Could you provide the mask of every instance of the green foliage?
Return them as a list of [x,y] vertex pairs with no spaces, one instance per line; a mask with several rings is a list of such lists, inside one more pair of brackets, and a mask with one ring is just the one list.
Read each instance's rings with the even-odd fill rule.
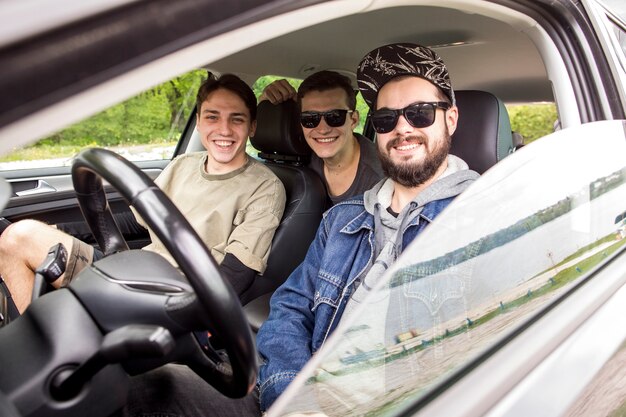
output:
[[200,84],[206,76],[206,71],[197,70],[188,73],[162,84],[71,126],[47,138],[40,140],[33,148],[67,147],[71,149],[89,146],[113,146],[127,144],[142,144],[164,142],[182,132],[189,114],[195,103],[195,95]]
[[552,103],[540,103],[542,104],[518,105],[511,105],[507,107],[511,121],[512,130],[521,133],[524,137],[525,145],[535,140],[551,133],[554,131],[554,124],[557,119],[556,105]]
[[170,111],[170,125],[174,131],[179,133],[183,131],[188,117],[195,105],[197,91],[200,85],[206,78],[207,73],[203,70],[197,70],[185,74],[170,81],[161,86],[168,99]]
[[355,129],[356,133],[362,133],[364,128],[365,123],[369,110],[369,106],[365,102],[360,92],[357,95],[357,101],[356,108],[359,113],[359,123]]
[[18,149],[11,153],[0,158],[0,162],[7,162],[28,161],[49,159],[56,158],[70,158],[79,152],[85,147],[80,145],[74,146],[57,145],[55,146],[33,146],[26,148]]
[[281,77],[283,76],[266,75],[268,76],[263,76],[257,79],[257,81],[253,84],[252,88],[257,98],[261,95],[263,91],[268,85],[277,80],[285,79],[297,90],[301,84],[302,80],[291,78]]

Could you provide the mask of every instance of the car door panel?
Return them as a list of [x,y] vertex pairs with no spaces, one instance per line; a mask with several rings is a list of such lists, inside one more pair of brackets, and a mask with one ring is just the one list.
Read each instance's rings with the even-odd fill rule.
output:
[[[76,224],[78,229],[88,230],[77,202],[73,186],[69,166],[60,168],[49,168],[6,171],[2,173],[11,187],[11,196],[7,205],[0,215],[14,222],[25,219],[34,219],[50,224],[69,223]],[[117,192],[105,183],[105,189],[108,201],[113,213],[119,214],[130,210],[128,205]],[[155,179],[170,160],[162,161],[137,162],[137,164],[150,178]],[[144,247],[149,241],[147,233],[143,235],[125,236],[131,248]],[[82,233],[77,237],[94,243],[89,233]]]

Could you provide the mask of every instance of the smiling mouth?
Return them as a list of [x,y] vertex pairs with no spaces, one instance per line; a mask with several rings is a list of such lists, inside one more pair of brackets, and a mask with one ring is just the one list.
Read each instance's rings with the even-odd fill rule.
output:
[[400,151],[406,151],[414,149],[418,147],[420,145],[416,143],[412,143],[414,144],[408,144],[400,146],[396,146],[398,147],[394,148]]
[[314,140],[319,143],[330,143],[335,141],[338,139],[335,137],[331,137],[333,138],[315,138]]
[[232,146],[235,143],[232,141],[224,141],[222,140],[220,141],[217,140],[212,142],[219,148],[226,149]]
[[400,152],[410,151],[417,148],[421,146],[427,146],[424,140],[418,137],[410,137],[405,139],[397,138],[391,141],[387,145],[387,150],[390,151],[393,149]]

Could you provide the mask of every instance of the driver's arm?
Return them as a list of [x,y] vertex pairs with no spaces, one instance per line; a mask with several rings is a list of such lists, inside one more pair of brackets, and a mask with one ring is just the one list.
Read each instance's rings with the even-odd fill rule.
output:
[[248,267],[233,255],[231,253],[227,253],[220,265],[219,269],[225,279],[231,284],[238,296],[241,296],[252,284],[256,276],[257,271]]

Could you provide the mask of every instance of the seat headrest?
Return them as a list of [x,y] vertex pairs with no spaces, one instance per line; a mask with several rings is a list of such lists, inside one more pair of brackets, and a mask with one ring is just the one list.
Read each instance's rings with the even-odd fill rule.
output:
[[472,90],[460,90],[455,92],[456,98],[456,104],[459,110],[458,126],[452,137],[451,153],[461,158],[474,170],[481,174],[502,159],[514,151],[513,137],[508,113],[502,101],[492,94],[484,91]]
[[268,101],[262,101],[257,107],[257,126],[255,135],[249,139],[256,150],[260,150],[259,157],[270,160],[304,162],[308,161],[312,152],[304,138],[299,121],[299,109],[297,103],[291,99],[276,105]]

